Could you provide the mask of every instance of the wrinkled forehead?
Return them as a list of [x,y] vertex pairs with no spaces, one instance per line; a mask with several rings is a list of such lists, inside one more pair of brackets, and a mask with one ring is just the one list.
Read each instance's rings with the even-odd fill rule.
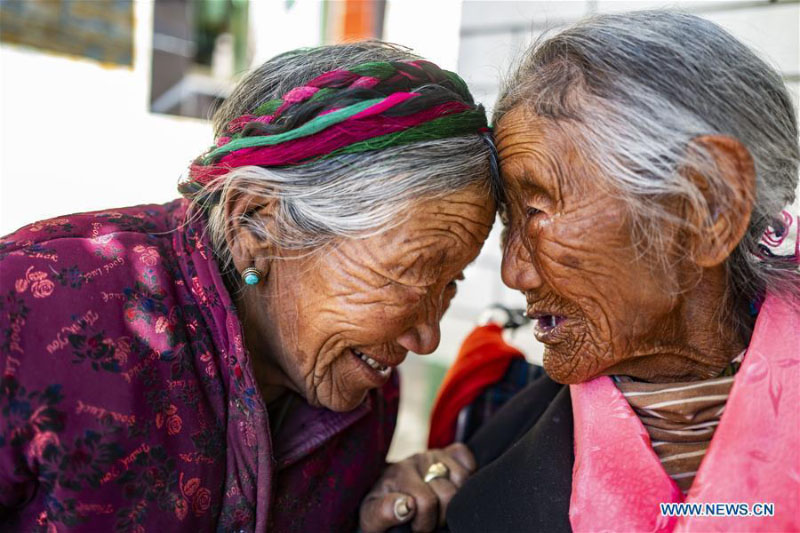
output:
[[494,219],[496,205],[487,187],[470,187],[441,198],[419,201],[412,205],[403,222],[381,234],[382,246],[376,252],[376,258],[391,270],[403,270],[417,264],[440,262],[462,268],[476,257],[489,234]]
[[496,206],[488,185],[474,185],[439,198],[418,200],[410,206],[403,222],[387,232],[387,237],[395,244],[405,243],[409,240],[418,240],[434,241],[438,238],[453,239],[468,245],[481,244],[488,234],[494,218]]
[[568,179],[576,169],[586,167],[585,155],[576,148],[573,136],[577,134],[577,128],[564,123],[537,116],[523,106],[517,106],[506,114],[499,120],[495,129],[495,137],[500,163],[501,176],[505,187],[513,189],[522,185],[523,180],[527,185],[550,189],[563,186],[563,180]]

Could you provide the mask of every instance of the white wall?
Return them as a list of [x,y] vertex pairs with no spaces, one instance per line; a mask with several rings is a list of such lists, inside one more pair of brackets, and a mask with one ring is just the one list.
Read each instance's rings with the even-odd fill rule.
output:
[[417,53],[444,69],[456,71],[459,53],[459,38],[462,0],[387,0],[383,38],[388,41],[409,47]]
[[152,28],[152,4],[148,2],[135,3],[135,51],[133,68],[102,65],[94,61],[72,58],[5,44],[0,45],[0,214],[0,235],[5,235],[28,223],[62,214],[144,203],[165,202],[177,197],[176,184],[181,173],[190,161],[210,145],[212,138],[210,126],[202,121],[148,113]]
[[322,3],[317,0],[295,0],[289,7],[288,2],[269,0],[267,1],[250,1],[249,6],[249,12],[248,16],[252,33],[251,41],[253,48],[253,54],[252,63],[254,67],[283,52],[297,48],[321,45],[322,31]]
[[462,9],[462,24],[458,70],[479,98],[484,98],[491,105],[497,94],[499,80],[507,73],[508,65],[544,30],[555,30],[592,14],[646,9],[671,8],[691,12],[717,23],[757,51],[786,76],[788,89],[794,93],[796,105],[800,100],[800,4],[795,2],[772,2],[768,0],[665,1],[599,1],[593,0],[537,1],[513,0],[504,1],[482,0],[465,0]]

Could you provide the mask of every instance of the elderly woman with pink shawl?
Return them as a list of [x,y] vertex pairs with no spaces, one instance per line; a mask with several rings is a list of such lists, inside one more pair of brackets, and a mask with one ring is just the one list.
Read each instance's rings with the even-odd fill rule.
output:
[[[482,467],[451,502],[447,517],[451,531],[800,531],[800,275],[798,271],[798,204],[793,202],[798,182],[798,126],[792,100],[777,72],[752,51],[716,25],[696,17],[662,10],[595,17],[534,45],[504,91],[495,109],[495,133],[505,191],[504,283],[524,293],[537,340],[545,344],[544,367],[552,381],[533,383],[502,409],[470,443]],[[505,429],[511,437],[503,452],[487,453]]]

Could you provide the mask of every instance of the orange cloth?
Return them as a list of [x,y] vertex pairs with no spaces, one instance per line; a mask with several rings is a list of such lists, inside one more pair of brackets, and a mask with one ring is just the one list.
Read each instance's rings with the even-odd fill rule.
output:
[[435,401],[431,417],[428,448],[441,448],[454,442],[457,419],[461,410],[472,402],[489,386],[499,381],[505,374],[512,360],[517,357],[524,359],[524,355],[517,349],[509,345],[503,340],[501,327],[495,324],[489,324],[474,329],[463,342],[456,360],[446,374]]

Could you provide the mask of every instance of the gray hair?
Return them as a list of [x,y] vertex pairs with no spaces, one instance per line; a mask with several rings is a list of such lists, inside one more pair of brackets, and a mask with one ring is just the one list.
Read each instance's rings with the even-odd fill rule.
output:
[[[208,209],[208,231],[225,268],[230,266],[230,253],[225,244],[226,233],[232,226],[225,214],[226,199],[239,190],[275,201],[272,224],[268,227],[255,218],[249,217],[245,221],[256,235],[280,249],[304,250],[312,253],[340,239],[357,238],[377,233],[400,224],[413,214],[413,204],[419,200],[440,198],[473,185],[485,186],[488,202],[497,187],[492,181],[490,169],[491,147],[477,134],[413,143],[381,150],[339,156],[294,167],[268,168],[249,166],[234,169],[224,176],[220,195]],[[374,41],[369,41],[293,51],[273,58],[246,76],[213,116],[215,135],[220,135],[228,121],[251,111],[264,102],[281,97],[292,88],[302,85],[326,71],[349,68],[366,62],[411,60],[419,58],[403,47]],[[209,200],[200,198],[196,203],[202,204]]]
[[[681,198],[712,216],[702,191],[679,170],[686,159],[691,140],[700,135],[719,134],[735,137],[748,149],[754,161],[756,173],[756,197],[747,233],[726,262],[729,304],[736,326],[748,337],[752,323],[747,305],[766,290],[798,290],[797,266],[775,259],[760,260],[759,239],[768,226],[781,227],[776,217],[795,196],[800,158],[797,121],[790,97],[778,73],[741,42],[715,24],[689,14],[656,10],[593,17],[533,45],[504,87],[493,117],[495,124],[508,111],[521,103],[538,116],[575,124],[579,141],[611,190],[626,201],[634,230],[653,249],[659,249],[665,221],[678,222],[686,231],[702,231],[669,212],[665,200]],[[731,188],[706,153],[699,153],[700,165],[718,199],[732,199]]]

